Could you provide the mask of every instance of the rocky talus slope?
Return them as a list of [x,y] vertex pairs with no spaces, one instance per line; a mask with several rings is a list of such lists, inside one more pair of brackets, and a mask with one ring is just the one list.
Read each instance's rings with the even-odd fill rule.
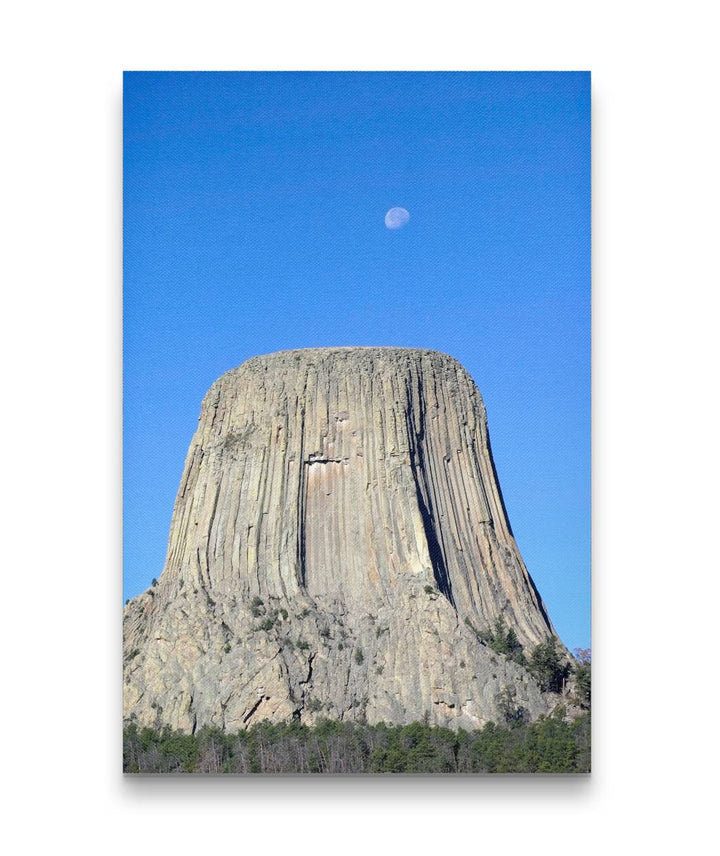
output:
[[219,379],[206,394],[176,499],[165,566],[157,585],[128,603],[124,617],[124,714],[152,727],[164,724],[189,731],[206,724],[237,730],[262,719],[316,721],[319,717],[400,723],[424,719],[451,727],[475,728],[499,718],[498,697],[508,694],[533,717],[548,711],[558,699],[543,693],[525,669],[489,649],[473,630],[486,630],[501,615],[527,650],[555,632],[519,553],[508,523],[491,456],[484,404],[472,379],[455,359],[433,351],[387,348],[331,348],[281,352],[251,359]]

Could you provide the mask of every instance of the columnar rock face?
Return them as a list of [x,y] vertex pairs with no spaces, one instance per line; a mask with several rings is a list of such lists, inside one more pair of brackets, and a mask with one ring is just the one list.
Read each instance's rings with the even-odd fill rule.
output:
[[484,405],[472,379],[457,361],[438,352],[391,348],[332,348],[282,352],[252,359],[217,380],[204,399],[197,431],[190,446],[175,506],[165,567],[157,585],[125,606],[125,715],[144,723],[192,730],[206,724],[236,730],[262,719],[300,719],[310,723],[320,717],[401,723],[424,719],[451,727],[474,728],[500,718],[499,699],[509,697],[535,717],[558,701],[543,693],[525,669],[492,651],[477,635],[501,617],[528,649],[555,633],[519,553],[508,523],[491,456]]

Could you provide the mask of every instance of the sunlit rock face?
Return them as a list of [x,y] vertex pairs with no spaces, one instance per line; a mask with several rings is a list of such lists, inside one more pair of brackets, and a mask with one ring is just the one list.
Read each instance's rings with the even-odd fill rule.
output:
[[157,585],[125,606],[124,714],[142,723],[192,730],[206,724],[236,730],[262,719],[316,721],[319,717],[401,723],[424,719],[451,727],[475,728],[500,717],[498,697],[511,697],[533,717],[548,711],[558,699],[542,693],[525,669],[487,647],[475,632],[492,628],[500,615],[527,650],[554,633],[543,605],[523,563],[509,527],[491,456],[484,405],[472,378],[454,358],[433,351],[388,348],[331,348],[281,352],[254,358],[219,378],[205,397],[175,503],[165,567]]

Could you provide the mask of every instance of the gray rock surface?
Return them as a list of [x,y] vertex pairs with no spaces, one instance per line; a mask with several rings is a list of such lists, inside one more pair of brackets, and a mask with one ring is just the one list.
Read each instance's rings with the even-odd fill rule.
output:
[[491,456],[485,409],[473,380],[455,359],[433,351],[390,348],[329,348],[281,352],[248,360],[216,381],[205,397],[176,500],[165,566],[158,584],[126,605],[124,619],[124,713],[143,724],[192,730],[206,724],[237,730],[262,719],[316,721],[319,717],[401,723],[425,719],[443,726],[473,728],[501,718],[500,697],[511,698],[533,718],[552,709],[558,698],[541,692],[533,678],[520,666],[486,646],[473,630],[488,630],[501,615],[527,650],[555,633],[511,534]]

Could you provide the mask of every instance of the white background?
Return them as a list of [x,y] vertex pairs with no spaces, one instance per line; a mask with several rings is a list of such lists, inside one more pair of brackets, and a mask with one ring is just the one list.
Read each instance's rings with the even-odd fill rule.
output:
[[[555,853],[705,852],[711,841],[717,763],[717,647],[713,630],[717,592],[717,452],[718,120],[716,27],[704,2],[508,2],[502,3],[314,2],[254,3],[66,2],[17,4],[5,10],[2,38],[2,352],[3,394],[2,731],[5,831],[11,852],[129,853],[237,851],[312,853]],[[134,779],[121,776],[120,692],[121,520],[121,97],[123,69],[349,69],[592,70],[593,76],[594,236],[594,772],[590,778],[262,779]]]

